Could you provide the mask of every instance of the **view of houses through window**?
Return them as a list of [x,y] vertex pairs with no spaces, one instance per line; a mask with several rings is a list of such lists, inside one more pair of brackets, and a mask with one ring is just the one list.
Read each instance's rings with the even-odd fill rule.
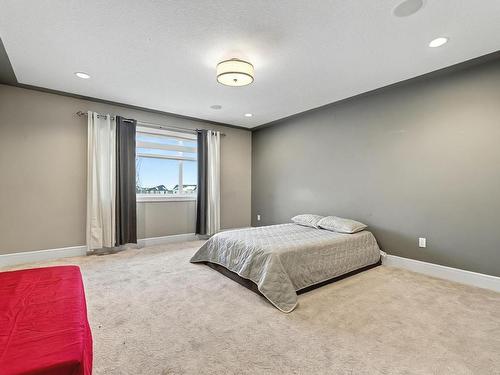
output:
[[149,197],[154,196],[159,198],[163,196],[167,198],[176,196],[185,197],[196,197],[197,189],[197,144],[195,135],[152,128],[137,127],[136,140],[136,192],[138,197]]

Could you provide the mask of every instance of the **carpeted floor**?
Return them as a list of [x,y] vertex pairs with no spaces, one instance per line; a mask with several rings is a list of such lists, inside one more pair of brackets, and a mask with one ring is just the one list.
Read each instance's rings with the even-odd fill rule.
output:
[[89,315],[94,341],[94,374],[308,374],[500,374],[500,294],[432,278],[398,269],[382,266],[299,296],[299,307],[291,314],[283,314],[262,298],[205,266],[190,264],[188,259],[203,242],[197,241],[125,251],[118,254],[67,259],[33,265],[76,264],[81,267],[85,282]]

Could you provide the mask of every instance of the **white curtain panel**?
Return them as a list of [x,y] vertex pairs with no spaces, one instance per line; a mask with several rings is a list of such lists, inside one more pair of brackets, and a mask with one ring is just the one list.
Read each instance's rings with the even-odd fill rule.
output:
[[109,247],[115,246],[115,222],[116,168],[116,124],[109,114],[104,118],[96,113],[88,111],[88,151],[87,174],[87,246],[89,251]]
[[212,235],[220,231],[220,132],[216,131],[208,131],[207,134],[207,235]]

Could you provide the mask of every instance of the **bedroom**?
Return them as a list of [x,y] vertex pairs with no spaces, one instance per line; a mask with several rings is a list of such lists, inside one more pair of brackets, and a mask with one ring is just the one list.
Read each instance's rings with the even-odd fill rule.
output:
[[195,1],[180,2],[4,1],[0,5],[0,374],[498,374],[500,358],[500,238],[497,213],[500,209],[500,105],[500,2],[414,1]]

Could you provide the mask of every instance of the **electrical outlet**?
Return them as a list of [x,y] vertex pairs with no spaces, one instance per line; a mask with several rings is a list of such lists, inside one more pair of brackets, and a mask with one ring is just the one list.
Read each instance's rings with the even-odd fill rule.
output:
[[261,220],[261,216],[259,213],[257,216],[257,221],[260,221]]
[[426,248],[426,238],[419,238],[419,239],[418,243],[420,248]]

